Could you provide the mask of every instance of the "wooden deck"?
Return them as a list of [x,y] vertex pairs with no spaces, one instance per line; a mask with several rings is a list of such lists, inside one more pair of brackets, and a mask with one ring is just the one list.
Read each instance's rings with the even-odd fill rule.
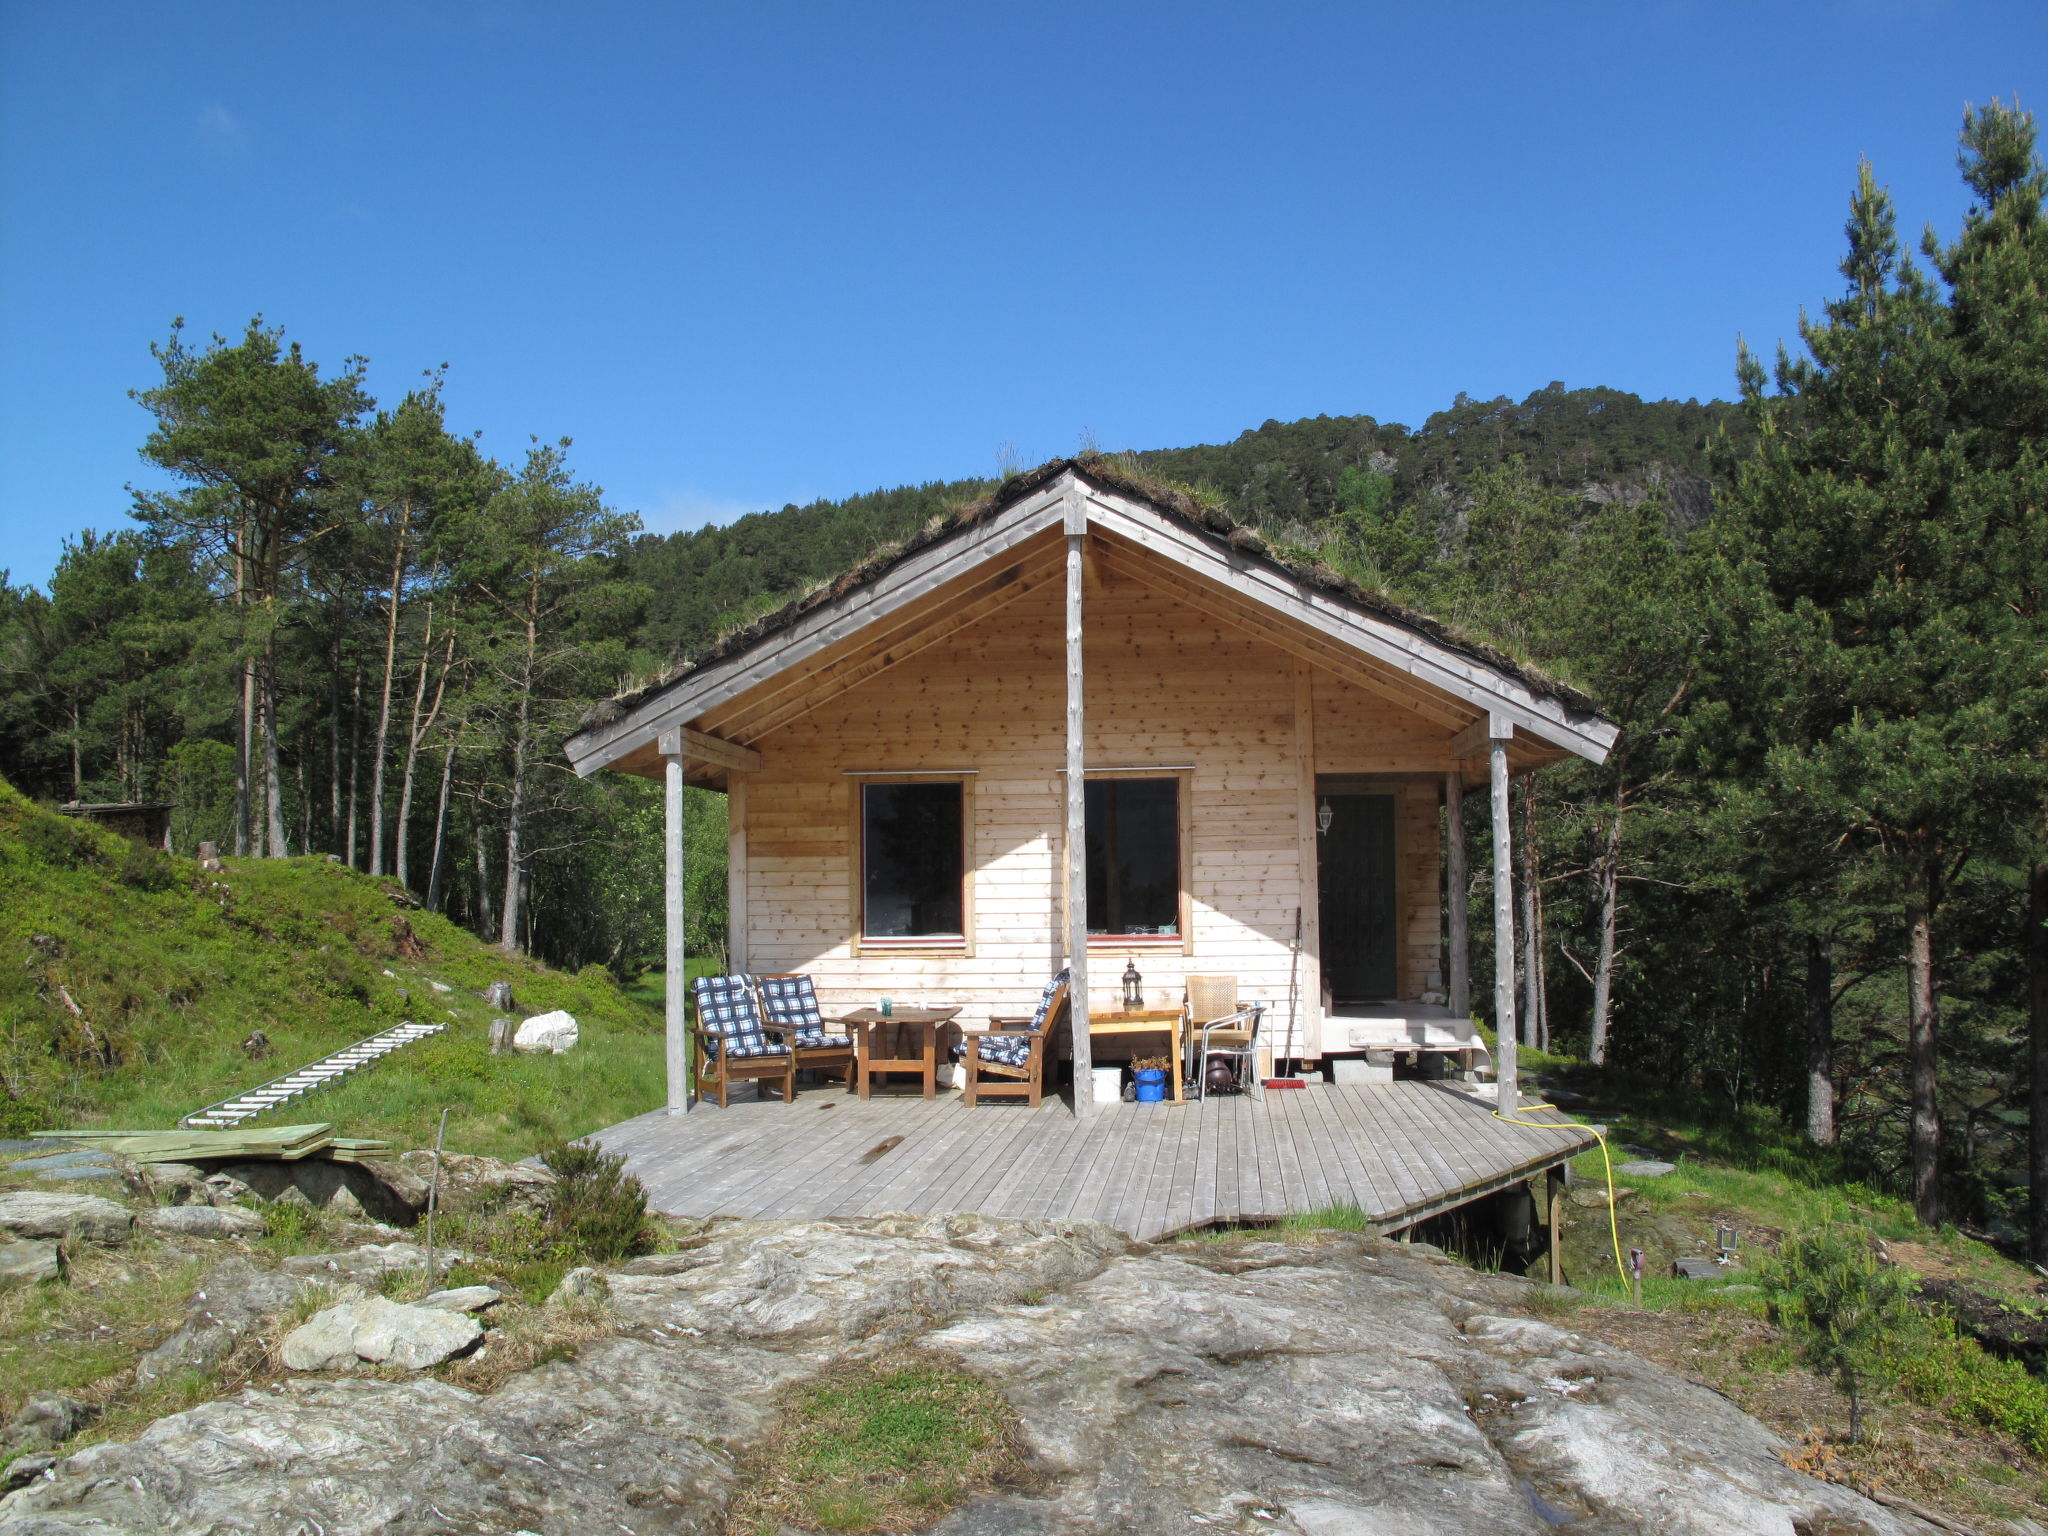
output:
[[834,1087],[808,1088],[792,1104],[752,1100],[672,1116],[658,1110],[596,1133],[607,1150],[624,1153],[657,1211],[680,1216],[803,1217],[955,1212],[1026,1218],[1093,1218],[1148,1241],[1218,1222],[1269,1219],[1349,1202],[1390,1232],[1492,1192],[1595,1145],[1593,1135],[1551,1110],[1522,1111],[1524,1117],[1556,1121],[1556,1131],[1503,1123],[1484,1104],[1443,1084],[1398,1082],[1269,1092],[1263,1098],[1221,1097],[1185,1106],[1116,1104],[1078,1121],[1064,1103],[965,1106],[956,1095],[858,1099]]

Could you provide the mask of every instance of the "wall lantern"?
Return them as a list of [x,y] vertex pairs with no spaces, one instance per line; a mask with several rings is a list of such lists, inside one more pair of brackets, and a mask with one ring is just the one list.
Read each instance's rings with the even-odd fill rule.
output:
[[1333,809],[1327,797],[1323,797],[1316,815],[1317,827],[1321,835],[1328,835],[1334,819]]

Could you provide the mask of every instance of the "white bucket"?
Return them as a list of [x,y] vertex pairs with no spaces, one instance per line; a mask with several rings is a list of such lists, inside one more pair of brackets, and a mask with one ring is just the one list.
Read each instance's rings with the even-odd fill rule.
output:
[[1122,1101],[1123,1067],[1119,1065],[1110,1067],[1092,1067],[1094,1101],[1098,1103],[1113,1103]]

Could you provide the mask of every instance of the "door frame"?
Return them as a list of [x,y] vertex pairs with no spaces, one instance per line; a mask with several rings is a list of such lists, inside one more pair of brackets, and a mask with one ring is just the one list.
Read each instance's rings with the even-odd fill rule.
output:
[[[1375,774],[1319,773],[1315,775],[1315,802],[1319,808],[1324,795],[1385,795],[1393,800],[1390,912],[1390,935],[1392,970],[1392,992],[1384,1001],[1399,1001],[1404,972],[1404,949],[1408,915],[1405,905],[1405,873],[1411,853],[1406,811],[1407,791],[1417,776],[1410,774]],[[1320,983],[1329,990],[1333,1010],[1345,1006],[1330,981],[1329,955],[1330,935],[1322,931],[1319,958]],[[1322,908],[1321,838],[1318,834],[1318,872],[1314,896],[1319,916]]]

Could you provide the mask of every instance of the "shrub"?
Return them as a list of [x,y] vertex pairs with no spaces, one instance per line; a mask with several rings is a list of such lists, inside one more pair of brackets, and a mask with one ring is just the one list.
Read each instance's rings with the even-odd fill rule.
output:
[[1951,1319],[1931,1319],[1927,1337],[1908,1340],[1897,1352],[1894,1370],[1905,1393],[1919,1401],[1938,1406],[1956,1417],[1974,1421],[2011,1435],[2037,1456],[2048,1455],[2048,1386],[2017,1361],[1999,1359],[1985,1352],[1973,1339],[1957,1336]]
[[637,1179],[624,1173],[625,1156],[605,1153],[595,1142],[579,1141],[558,1146],[543,1154],[542,1162],[557,1178],[547,1203],[548,1225],[555,1239],[596,1262],[612,1261],[645,1251],[649,1244],[645,1189]]
[[1839,1227],[1825,1227],[1786,1239],[1775,1262],[1762,1276],[1772,1320],[1793,1336],[1816,1371],[1832,1377],[1849,1402],[1851,1443],[1862,1439],[1862,1401],[1866,1387],[1895,1373],[1899,1337],[1918,1330],[1920,1318],[1912,1303],[1912,1278],[1904,1270],[1880,1265],[1862,1233]]

